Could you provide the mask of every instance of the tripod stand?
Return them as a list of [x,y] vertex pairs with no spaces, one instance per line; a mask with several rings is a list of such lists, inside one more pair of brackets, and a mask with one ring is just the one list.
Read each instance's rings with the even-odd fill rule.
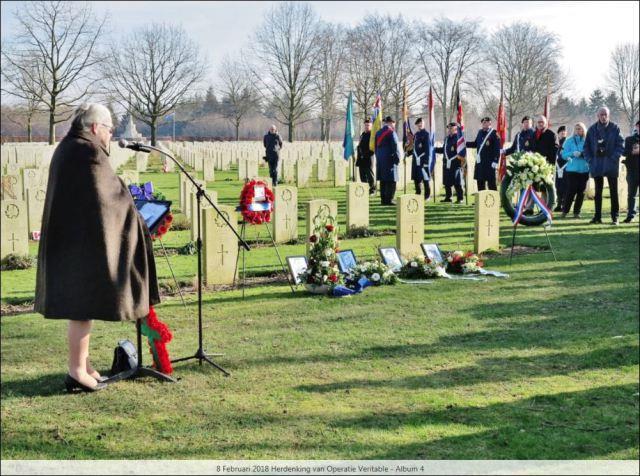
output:
[[197,255],[198,304],[198,347],[194,355],[172,360],[172,363],[182,362],[195,359],[201,364],[206,362],[222,372],[227,377],[230,373],[211,359],[210,357],[214,355],[205,353],[203,346],[202,315],[202,248],[201,225],[201,219],[202,199],[205,198],[209,204],[218,214],[234,233],[245,250],[250,250],[248,245],[231,224],[225,216],[197,182],[185,169],[179,161],[170,154],[154,146],[139,144],[135,144],[137,150],[144,152],[156,151],[171,159],[197,190],[196,194],[197,208],[197,237],[196,241]]

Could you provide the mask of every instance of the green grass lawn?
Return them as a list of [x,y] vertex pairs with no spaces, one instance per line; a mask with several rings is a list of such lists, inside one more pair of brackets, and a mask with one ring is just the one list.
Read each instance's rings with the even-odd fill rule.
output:
[[[28,313],[1,317],[2,459],[154,459],[159,458],[254,459],[638,459],[638,223],[616,227],[587,225],[594,202],[587,201],[583,220],[557,220],[549,233],[559,261],[546,252],[516,256],[510,268],[507,255],[491,258],[486,267],[511,273],[511,279],[473,282],[439,280],[429,285],[399,285],[365,290],[364,294],[338,299],[291,293],[285,281],[247,288],[244,301],[240,291],[207,291],[204,296],[204,338],[207,351],[225,353],[215,359],[232,373],[231,378],[194,362],[175,364],[176,385],[147,380],[121,382],[98,394],[65,395],[62,382],[66,371],[66,323]],[[426,209],[426,241],[439,243],[444,250],[473,247],[473,207],[429,202]],[[178,297],[167,297],[156,310],[175,335],[168,348],[173,359],[193,354],[197,346],[195,294],[188,293],[186,310]],[[377,245],[395,245],[395,237],[381,232],[395,230],[395,210],[380,207],[378,197],[371,204],[372,230],[380,236],[341,241],[341,249],[353,248],[359,258],[375,256]],[[92,339],[92,359],[99,369],[109,369],[116,340],[136,337],[133,324],[96,322]],[[34,269],[2,273],[2,305],[33,301]],[[343,189],[318,186],[300,190],[300,237],[304,239],[303,202],[313,198],[338,199],[340,223],[344,224],[345,202]],[[253,249],[246,257],[251,275],[276,274],[279,265],[273,248],[264,246]],[[213,184],[221,203],[235,204],[241,188],[234,172],[218,173]],[[178,175],[151,173],[141,175],[177,203]],[[173,255],[169,258],[179,281],[193,281],[195,256]],[[546,240],[542,228],[519,228],[517,244],[545,248]],[[188,241],[189,231],[171,231],[164,240],[167,248],[179,248]],[[502,218],[501,246],[509,246],[512,237],[508,219]],[[283,256],[305,253],[302,243],[279,247]],[[159,276],[165,282],[171,277],[165,258],[157,257]],[[266,240],[265,228],[254,227],[250,239]]]

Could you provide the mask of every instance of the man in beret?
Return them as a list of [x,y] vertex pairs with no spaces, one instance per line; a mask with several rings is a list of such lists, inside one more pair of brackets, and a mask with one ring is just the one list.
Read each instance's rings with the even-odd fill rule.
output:
[[362,132],[357,148],[357,155],[356,166],[358,167],[360,180],[361,182],[369,184],[369,191],[370,195],[374,195],[376,190],[376,183],[372,166],[372,161],[373,153],[369,148],[371,132],[371,120],[367,118],[364,122],[364,132]]
[[431,177],[430,168],[430,136],[428,131],[424,127],[424,123],[422,118],[418,118],[415,122],[417,130],[414,136],[413,147],[414,152],[412,164],[411,177],[414,182],[416,194],[422,195],[422,185],[424,185],[424,196],[426,201],[430,196],[430,181]]
[[463,197],[463,186],[464,180],[463,175],[462,164],[466,157],[466,149],[462,152],[462,156],[457,154],[457,143],[458,139],[457,128],[457,123],[452,122],[448,124],[448,134],[444,142],[442,147],[436,147],[436,153],[443,154],[443,183],[445,190],[445,197],[441,202],[452,202],[452,187],[455,188],[457,203],[462,203]]

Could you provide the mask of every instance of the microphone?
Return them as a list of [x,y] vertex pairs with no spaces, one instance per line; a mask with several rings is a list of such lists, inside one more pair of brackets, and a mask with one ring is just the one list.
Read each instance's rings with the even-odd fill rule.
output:
[[130,142],[122,138],[118,142],[119,147],[122,148],[128,148],[135,151],[140,152],[144,152],[149,153],[151,150],[145,144],[138,142]]

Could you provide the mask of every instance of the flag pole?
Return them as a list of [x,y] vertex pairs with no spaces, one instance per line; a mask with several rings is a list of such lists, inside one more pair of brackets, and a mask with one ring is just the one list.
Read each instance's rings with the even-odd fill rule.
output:
[[176,113],[174,109],[173,118],[173,141],[175,144],[175,115]]

